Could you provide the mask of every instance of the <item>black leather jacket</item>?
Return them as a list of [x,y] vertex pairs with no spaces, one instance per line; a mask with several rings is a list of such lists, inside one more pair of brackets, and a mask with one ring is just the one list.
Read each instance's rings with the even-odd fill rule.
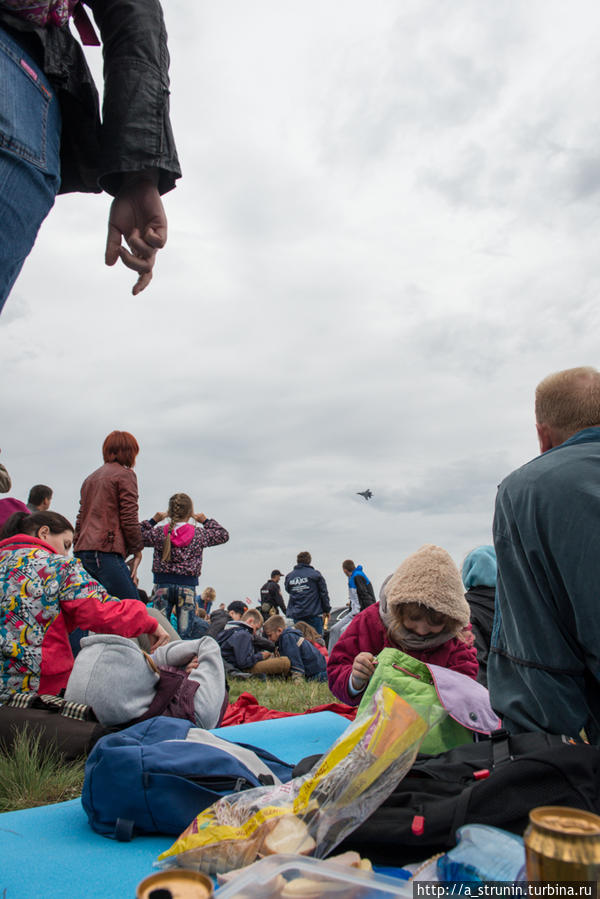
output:
[[50,80],[59,98],[62,116],[61,157],[61,193],[76,191],[118,193],[123,174],[151,168],[159,170],[159,190],[161,194],[173,188],[181,174],[169,118],[169,90],[167,37],[159,0],[87,0],[102,38],[104,63],[104,93],[101,124],[97,91],[80,45],[67,27],[38,28],[0,8],[0,24],[31,54]]

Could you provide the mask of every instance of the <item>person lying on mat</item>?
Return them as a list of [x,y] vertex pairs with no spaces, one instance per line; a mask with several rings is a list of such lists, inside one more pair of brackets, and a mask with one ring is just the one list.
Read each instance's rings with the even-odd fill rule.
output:
[[0,533],[0,646],[0,703],[16,692],[37,692],[43,694],[56,694],[66,686],[74,660],[67,635],[76,627],[132,637],[147,633],[153,649],[168,642],[169,635],[147,612],[143,603],[133,599],[118,600],[108,594],[103,587],[90,577],[78,560],[70,555],[73,539],[73,527],[67,519],[58,513],[47,511],[32,514],[17,512],[6,521]]
[[467,630],[470,615],[458,569],[449,554],[440,547],[426,544],[404,561],[395,572],[386,579],[381,588],[379,601],[358,614],[339,638],[329,657],[327,668],[330,691],[342,702],[357,706],[377,664],[377,655],[386,647],[394,647],[424,662],[454,670],[476,679],[478,666],[471,630]]
[[65,699],[91,706],[100,723],[106,726],[132,724],[158,715],[187,719],[206,730],[218,726],[226,709],[228,699],[223,662],[217,643],[210,637],[182,641],[176,640],[158,648],[152,657],[142,651],[135,641],[114,635],[98,634],[83,638],[81,652],[77,655],[65,692]]

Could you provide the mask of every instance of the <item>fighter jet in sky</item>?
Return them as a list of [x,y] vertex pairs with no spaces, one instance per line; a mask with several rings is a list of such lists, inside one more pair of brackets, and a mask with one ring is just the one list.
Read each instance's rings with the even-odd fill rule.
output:
[[371,490],[367,488],[367,490],[361,492],[357,492],[357,495],[359,495],[363,497],[368,501],[372,496],[373,495]]

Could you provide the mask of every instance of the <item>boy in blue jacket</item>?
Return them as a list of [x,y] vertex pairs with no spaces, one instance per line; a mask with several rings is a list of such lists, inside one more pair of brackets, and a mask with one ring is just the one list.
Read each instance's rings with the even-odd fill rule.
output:
[[287,626],[284,617],[275,614],[264,623],[263,628],[266,637],[278,645],[280,655],[289,658],[291,665],[291,679],[298,679],[303,678],[323,681],[327,679],[325,658],[303,635],[298,629],[292,626]]
[[231,620],[215,638],[220,648],[226,673],[232,677],[239,676],[245,673],[253,675],[281,674],[286,675],[289,671],[290,665],[288,659],[273,658],[271,651],[257,651],[254,644],[254,636],[263,623],[262,615],[255,609],[251,609],[243,614],[241,620]]

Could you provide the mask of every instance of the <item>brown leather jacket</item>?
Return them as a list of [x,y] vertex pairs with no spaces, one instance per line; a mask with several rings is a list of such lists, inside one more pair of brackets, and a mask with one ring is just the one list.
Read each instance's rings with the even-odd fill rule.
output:
[[0,464],[0,493],[4,493],[8,492],[11,488],[11,479],[4,465]]
[[76,524],[74,546],[75,552],[87,550],[118,553],[125,557],[143,548],[138,512],[138,494],[137,479],[134,471],[116,462],[106,463],[86,478],[81,487],[80,506]]

